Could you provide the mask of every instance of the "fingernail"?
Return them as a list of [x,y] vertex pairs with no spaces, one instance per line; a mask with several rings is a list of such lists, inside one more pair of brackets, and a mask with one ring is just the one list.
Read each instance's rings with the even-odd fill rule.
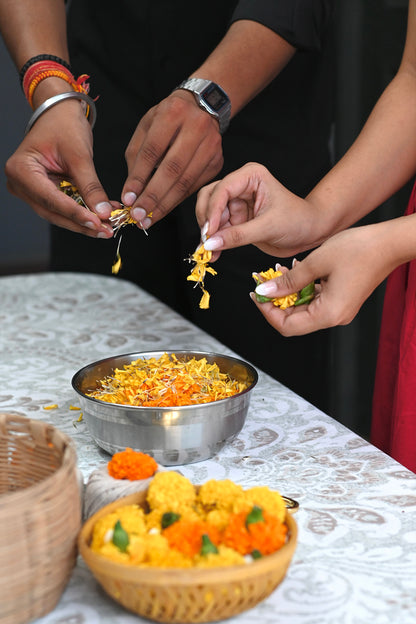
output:
[[209,251],[213,251],[218,249],[223,246],[223,241],[221,237],[217,236],[212,236],[214,237],[208,238],[204,244],[205,249]]
[[112,205],[108,202],[99,202],[95,207],[95,212],[100,216],[104,218],[108,218],[110,216],[112,209]]
[[274,283],[266,282],[262,283],[256,287],[255,292],[260,295],[267,296],[271,295],[275,293],[275,287]]
[[131,211],[131,214],[133,218],[136,222],[140,222],[146,219],[147,215],[146,211],[143,208],[137,207]]
[[107,239],[113,237],[114,233],[113,229],[110,226],[104,225],[104,230],[99,231],[97,234],[97,238],[105,238]]
[[84,223],[84,226],[90,229],[96,229],[96,227],[94,223],[89,221]]
[[122,200],[125,206],[129,206],[128,207],[133,205],[137,198],[137,195],[133,192],[126,192],[123,197]]
[[292,264],[292,268],[295,267],[295,266],[298,262],[299,261],[295,258],[293,258]]
[[146,230],[151,227],[152,223],[152,220],[148,217],[145,218],[139,222],[141,226],[144,230]]
[[204,245],[207,239],[206,237],[208,230],[209,226],[209,222],[207,220],[201,230],[201,239]]

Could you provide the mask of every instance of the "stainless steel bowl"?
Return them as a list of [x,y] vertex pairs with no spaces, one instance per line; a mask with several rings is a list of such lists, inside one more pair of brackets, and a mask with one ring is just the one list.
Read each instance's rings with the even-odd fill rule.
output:
[[[193,351],[156,351],[123,354],[97,361],[82,368],[73,377],[72,386],[78,394],[82,410],[90,433],[98,445],[111,454],[129,447],[152,455],[159,464],[166,465],[181,465],[205,460],[215,455],[226,443],[231,441],[242,429],[247,415],[252,391],[259,379],[255,368],[242,360],[222,354]],[[108,403],[85,395],[97,388],[100,380],[113,373],[115,368],[121,368],[139,358],[160,358],[164,353],[170,354],[175,353],[178,359],[185,361],[195,358],[199,359],[205,357],[209,363],[215,362],[223,373],[227,373],[234,379],[248,383],[248,388],[234,396],[213,402],[197,405],[174,407],[142,407]]]

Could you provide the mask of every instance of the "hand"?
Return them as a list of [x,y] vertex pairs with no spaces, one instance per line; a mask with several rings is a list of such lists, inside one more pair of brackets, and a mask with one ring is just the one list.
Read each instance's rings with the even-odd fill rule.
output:
[[[59,103],[45,112],[37,121],[15,152],[6,163],[7,184],[9,191],[30,205],[38,215],[55,225],[93,237],[109,238],[113,236],[111,225],[101,222],[110,216],[112,207],[95,171],[92,154],[92,132],[79,102],[74,100]],[[68,180],[76,186],[90,210],[80,205],[62,192],[59,188],[59,182],[64,179]]]
[[253,243],[267,254],[282,257],[290,256],[317,245],[323,239],[319,225],[325,221],[319,217],[315,208],[311,203],[294,195],[278,182],[264,166],[254,163],[250,163],[225,177],[222,181],[213,183],[199,191],[196,207],[196,216],[201,229],[201,237],[207,250],[215,251],[213,260],[217,259],[220,251]]
[[351,322],[366,299],[397,265],[398,261],[385,251],[391,225],[383,223],[350,229],[339,233],[330,238],[306,257],[303,261],[294,263],[294,267],[278,278],[269,281],[256,288],[257,293],[273,298],[298,292],[310,282],[320,280],[316,287],[316,295],[311,303],[281,310],[271,303],[258,303],[253,292],[251,297],[267,321],[280,333],[285,336],[295,336],[338,325],[345,325]]
[[[221,169],[223,165],[222,143],[218,122],[205,111],[199,108],[192,93],[182,90],[176,90],[147,113],[141,120],[126,150],[126,159],[128,167],[128,175],[122,191],[122,202],[126,205],[135,207],[131,213],[134,219],[146,229],[153,223],[161,219],[183,200],[213,178]],[[151,220],[147,215],[152,212]]]

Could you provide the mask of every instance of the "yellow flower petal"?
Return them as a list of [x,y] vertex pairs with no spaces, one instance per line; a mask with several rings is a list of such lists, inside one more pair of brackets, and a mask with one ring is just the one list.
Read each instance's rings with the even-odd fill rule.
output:
[[212,257],[212,252],[206,250],[202,244],[201,244],[188,260],[195,263],[195,265],[187,279],[188,281],[192,281],[199,285],[203,292],[203,295],[198,306],[202,309],[209,309],[210,296],[204,286],[204,280],[207,272],[213,275],[217,275],[217,272],[211,267],[208,264]]
[[203,295],[199,303],[199,307],[202,309],[209,309],[210,295],[204,288],[203,290]]
[[118,274],[119,271],[122,265],[120,254],[118,252],[116,259],[116,260],[112,266],[112,274]]

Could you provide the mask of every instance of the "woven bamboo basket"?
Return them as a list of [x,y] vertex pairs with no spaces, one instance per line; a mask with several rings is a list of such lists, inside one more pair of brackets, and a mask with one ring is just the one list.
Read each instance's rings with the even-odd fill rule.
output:
[[79,551],[92,573],[107,593],[125,608],[147,619],[168,624],[194,624],[224,620],[251,608],[269,596],[283,580],[294,553],[297,541],[297,525],[292,516],[287,512],[286,521],[289,529],[287,542],[280,550],[273,554],[254,561],[250,565],[201,569],[170,569],[133,567],[114,562],[91,550],[89,546],[91,540],[93,527],[97,520],[122,505],[136,503],[144,505],[147,491],[142,491],[122,498],[102,508],[87,520],[81,530],[78,541]]
[[70,438],[49,424],[19,416],[1,413],[0,418],[0,624],[24,624],[47,613],[55,607],[69,579],[75,563],[77,552],[77,538],[81,524],[81,494],[76,465],[76,453]]

